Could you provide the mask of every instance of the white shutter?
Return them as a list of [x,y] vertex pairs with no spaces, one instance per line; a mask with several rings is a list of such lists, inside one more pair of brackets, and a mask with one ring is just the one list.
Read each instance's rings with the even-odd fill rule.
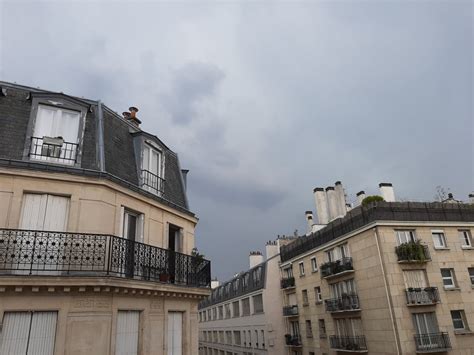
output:
[[57,231],[62,232],[66,231],[69,211],[69,198],[51,195],[48,195],[44,224],[43,230],[53,231]]
[[27,355],[54,355],[54,350],[56,329],[57,317],[57,312],[34,312],[32,316],[28,350]]
[[182,325],[183,317],[181,312],[168,312],[168,355],[182,355]]
[[23,198],[22,211],[20,222],[20,229],[37,230],[44,230],[44,222],[46,210],[47,200],[47,195],[43,194],[24,194]]
[[0,335],[0,354],[9,355],[26,354],[28,343],[28,339],[31,317],[31,312],[6,312],[4,315],[2,329]]
[[116,342],[115,351],[115,355],[136,355],[138,352],[139,328],[139,319],[140,311],[118,311],[117,318]]

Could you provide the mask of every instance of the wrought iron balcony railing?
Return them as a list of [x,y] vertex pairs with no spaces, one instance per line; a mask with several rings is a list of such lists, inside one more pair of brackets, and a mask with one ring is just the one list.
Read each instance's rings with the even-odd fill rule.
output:
[[295,278],[293,277],[289,277],[281,279],[281,288],[284,289],[288,288],[295,287]]
[[61,138],[41,137],[43,138],[35,137],[31,137],[31,146],[29,155],[31,159],[41,160],[54,163],[70,165],[74,165],[77,159],[78,147],[77,143],[66,142]]
[[287,346],[293,346],[298,347],[302,346],[301,340],[301,336],[297,334],[297,335],[286,334],[285,337],[285,342]]
[[431,260],[429,252],[427,245],[420,244],[419,242],[407,242],[409,243],[404,243],[396,247],[395,250],[399,262],[409,262],[422,263]]
[[448,333],[440,332],[441,333],[418,334],[414,336],[415,338],[417,352],[422,352],[426,353],[431,352],[438,352],[445,351],[451,349],[451,345],[450,340]]
[[359,298],[357,294],[348,294],[341,297],[325,300],[326,311],[331,312],[353,311],[360,310]]
[[330,337],[330,348],[338,350],[361,351],[367,351],[367,348],[365,336],[340,336],[334,335]]
[[345,257],[338,260],[330,262],[327,262],[321,265],[320,269],[322,277],[326,277],[333,276],[340,273],[347,271],[351,271],[354,270],[353,267],[352,258],[350,257]]
[[408,305],[431,305],[440,302],[439,292],[437,287],[427,287],[425,288],[410,288],[406,289],[406,296]]
[[198,287],[208,287],[210,283],[210,261],[201,258],[176,252],[110,235],[7,229],[0,229],[0,274],[19,275],[83,276],[112,276]]
[[141,170],[141,187],[157,195],[162,195],[164,191],[164,186],[165,180],[157,175],[147,170]]
[[290,305],[292,306],[287,306],[283,307],[283,316],[297,316],[298,314],[298,306],[296,305]]

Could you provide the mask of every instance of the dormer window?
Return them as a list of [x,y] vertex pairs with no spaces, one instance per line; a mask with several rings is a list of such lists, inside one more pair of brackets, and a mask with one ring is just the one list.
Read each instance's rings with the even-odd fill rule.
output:
[[31,144],[29,154],[30,159],[38,160],[67,165],[73,165],[77,162],[79,135],[80,112],[72,110],[40,104],[38,107],[36,118],[31,139]]
[[150,144],[145,142],[143,149],[142,166],[141,173],[142,187],[150,192],[160,196],[163,194],[164,188],[164,182],[162,168],[162,152]]

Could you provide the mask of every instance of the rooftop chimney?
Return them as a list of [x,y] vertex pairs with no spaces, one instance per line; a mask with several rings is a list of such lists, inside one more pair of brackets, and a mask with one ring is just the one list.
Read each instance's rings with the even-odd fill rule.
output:
[[329,214],[329,220],[333,220],[339,216],[338,211],[338,202],[335,190],[335,188],[331,186],[330,186],[326,188],[326,192],[328,204]]
[[365,193],[365,191],[359,191],[356,195],[360,206],[362,203],[362,202],[366,196]]
[[251,251],[249,257],[249,265],[250,269],[264,262],[264,258],[261,252],[259,251]]
[[317,187],[313,189],[313,190],[315,201],[317,215],[319,224],[327,224],[329,220],[329,213],[328,208],[327,197],[325,192],[323,188]]
[[474,204],[474,193],[470,194],[469,195],[469,203]]
[[337,181],[335,184],[335,190],[337,201],[338,212],[338,216],[343,216],[345,215],[347,211],[346,206],[345,194],[341,181]]
[[130,112],[123,112],[122,114],[125,119],[133,124],[138,127],[141,123],[141,121],[136,117],[136,113],[140,110],[137,108],[132,106],[129,109]]
[[392,183],[380,183],[379,186],[380,193],[386,202],[395,202],[395,196],[393,188]]
[[267,260],[276,255],[279,254],[279,247],[277,241],[268,241],[266,245],[266,258]]

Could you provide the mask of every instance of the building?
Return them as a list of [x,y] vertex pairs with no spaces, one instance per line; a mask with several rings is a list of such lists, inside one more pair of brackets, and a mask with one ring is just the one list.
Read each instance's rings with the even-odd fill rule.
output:
[[200,355],[242,355],[253,354],[257,355],[272,354],[283,354],[285,350],[285,327],[282,315],[282,297],[280,285],[279,254],[280,246],[291,242],[293,238],[283,237],[273,241],[269,241],[266,246],[266,261],[260,252],[251,252],[249,258],[250,270],[242,272],[213,290],[211,295],[199,304],[199,317]]
[[196,354],[198,346],[197,304],[210,293],[210,263],[198,255],[191,255],[195,244],[194,235],[197,218],[189,209],[186,193],[186,171],[180,169],[178,156],[157,137],[140,129],[136,107],[120,116],[100,102],[4,82],[0,82],[0,321],[0,354],[15,354],[52,354]]
[[[323,225],[292,243],[281,248],[281,262],[282,282],[287,322],[289,353],[306,355],[348,353],[391,354],[439,353],[460,354],[471,354],[474,348],[474,246],[473,242],[474,220],[474,200],[467,203],[456,202],[452,197],[442,203],[396,202],[392,184],[381,184],[380,189],[385,201],[341,210],[346,202],[333,197],[334,188],[314,190],[318,215]],[[365,195],[361,191],[358,196],[361,201]]]

